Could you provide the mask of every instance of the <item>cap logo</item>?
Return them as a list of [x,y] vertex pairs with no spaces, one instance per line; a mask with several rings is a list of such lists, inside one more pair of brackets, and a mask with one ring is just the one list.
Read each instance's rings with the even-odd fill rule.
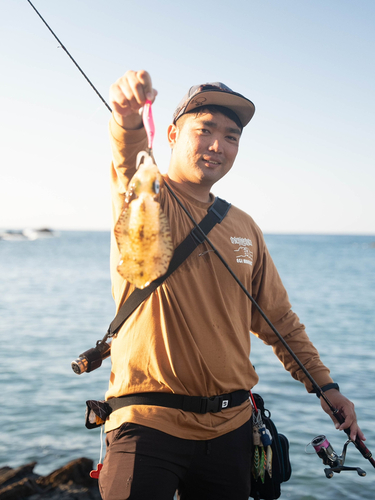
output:
[[197,97],[190,102],[196,107],[202,106],[207,100],[205,97]]

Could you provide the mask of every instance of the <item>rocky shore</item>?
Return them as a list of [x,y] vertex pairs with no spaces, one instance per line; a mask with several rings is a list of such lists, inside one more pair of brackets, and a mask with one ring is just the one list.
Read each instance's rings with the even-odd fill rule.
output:
[[94,468],[92,460],[83,457],[72,461],[46,476],[42,476],[34,473],[34,469],[37,463],[33,462],[16,468],[12,468],[7,466],[0,468],[0,500],[102,500],[99,492],[97,479],[92,479],[89,475],[90,471]]

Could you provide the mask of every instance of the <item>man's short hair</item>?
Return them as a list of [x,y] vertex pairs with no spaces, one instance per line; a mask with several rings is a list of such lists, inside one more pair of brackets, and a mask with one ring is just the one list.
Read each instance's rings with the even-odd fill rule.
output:
[[218,113],[222,114],[233,121],[240,129],[242,134],[243,126],[238,116],[235,112],[230,109],[223,106],[217,105],[211,104],[213,105],[207,105],[195,108],[187,112],[179,117],[176,122],[176,126],[178,127],[178,122],[185,116],[191,114],[198,116],[202,113],[208,112],[213,114]]

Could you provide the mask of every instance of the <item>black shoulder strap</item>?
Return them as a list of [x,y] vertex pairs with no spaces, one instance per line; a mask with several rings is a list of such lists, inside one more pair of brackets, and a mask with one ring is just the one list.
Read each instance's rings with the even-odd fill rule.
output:
[[[113,321],[111,323],[107,332],[109,336],[113,336],[119,330],[122,325],[140,304],[160,285],[181,265],[197,246],[204,241],[204,237],[198,229],[194,228],[175,250],[167,271],[163,276],[155,280],[143,289],[136,288],[126,301],[121,307]],[[214,202],[208,210],[206,215],[198,225],[205,234],[208,234],[214,226],[222,221],[229,211],[231,204],[220,198],[216,197]]]

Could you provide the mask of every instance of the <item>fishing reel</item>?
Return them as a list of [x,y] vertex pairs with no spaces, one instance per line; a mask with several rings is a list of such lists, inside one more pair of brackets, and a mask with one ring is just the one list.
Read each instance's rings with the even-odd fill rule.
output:
[[328,465],[329,468],[323,469],[327,478],[332,478],[334,473],[339,473],[342,471],[357,471],[359,476],[365,476],[366,472],[362,469],[358,467],[348,467],[344,465],[348,444],[354,441],[348,439],[344,445],[343,450],[341,455],[337,455],[329,441],[327,439],[325,435],[319,435],[312,440],[306,447],[306,453],[307,451],[307,447],[311,445],[317,454],[322,460],[324,465]]

